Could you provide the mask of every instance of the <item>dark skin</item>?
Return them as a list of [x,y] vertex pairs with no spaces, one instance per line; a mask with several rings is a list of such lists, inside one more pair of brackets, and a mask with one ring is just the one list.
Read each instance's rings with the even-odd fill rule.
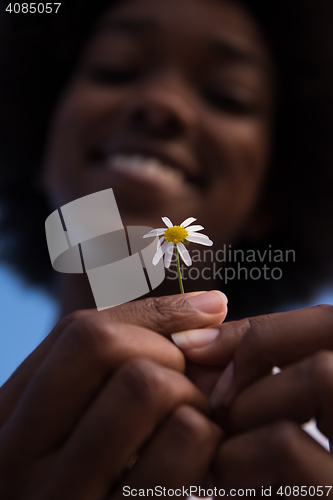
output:
[[[137,301],[102,312],[81,311],[65,317],[0,390],[0,483],[3,498],[26,499],[64,498],[79,499],[113,499],[122,496],[122,486],[133,488],[153,488],[158,484],[174,489],[194,485],[211,470],[212,484],[220,489],[269,486],[330,486],[333,466],[331,456],[300,429],[299,425],[315,415],[322,431],[333,438],[332,419],[332,306],[320,306],[293,312],[247,319],[222,325],[215,342],[193,340],[194,332],[202,332],[223,320],[227,311],[219,294],[212,292]],[[193,347],[185,351],[186,358],[202,367],[201,387],[211,392],[221,372],[233,361],[234,376],[225,395],[220,397],[220,407],[214,409],[216,421],[222,423],[228,434],[210,420],[208,402],[201,391],[183,375],[185,362],[180,350],[168,340],[175,330],[184,332]],[[276,363],[283,369],[280,375],[272,376],[269,371]],[[206,313],[198,310],[198,299],[205,295]],[[129,471],[128,466],[139,452],[139,458]],[[120,477],[126,471],[125,478],[115,487]],[[207,378],[207,367],[212,371]]]
[[[253,213],[267,168],[270,146],[275,93],[274,68],[267,48],[251,18],[239,6],[217,1],[156,1],[124,2],[102,19],[63,96],[52,123],[44,164],[44,183],[53,205],[57,207],[89,193],[112,187],[125,225],[143,225],[161,228],[161,217],[167,215],[176,225],[190,216],[197,217],[217,249],[239,237],[240,233],[256,224]],[[119,154],[138,155],[160,159],[173,170],[184,175],[184,180],[173,182],[164,178],[149,178],[110,168],[110,161]],[[82,307],[94,307],[89,287],[83,279],[60,275],[61,299],[64,314]],[[197,280],[187,283],[187,291],[214,288],[217,283]],[[174,293],[175,281],[167,280],[158,289],[158,294]]]
[[[160,484],[170,489],[192,486],[212,472],[213,484],[226,488],[275,484],[330,485],[333,467],[331,457],[300,430],[299,424],[315,415],[323,431],[333,437],[331,413],[332,308],[325,307],[248,319],[219,326],[227,314],[226,303],[220,294],[212,292],[145,299],[100,312],[85,310],[67,315],[0,390],[0,487],[2,498],[94,500],[122,497],[121,485],[150,488]],[[196,214],[217,247],[234,240],[256,223],[255,208],[268,166],[274,108],[274,66],[256,23],[236,4],[211,0],[140,0],[122,4],[103,18],[59,104],[52,124],[44,164],[44,184],[54,207],[99,190],[113,186],[124,224],[161,226],[160,216],[167,215],[176,223]],[[184,170],[185,180],[149,178],[109,169],[102,153],[104,143],[109,152],[137,153],[167,158],[167,165]],[[63,314],[92,305],[90,293],[72,275],[60,276],[60,299]],[[222,395],[220,377],[228,366],[234,366],[234,378],[229,376],[231,387]],[[284,369],[280,375],[272,378],[270,370],[276,364]],[[223,50],[211,44],[212,37],[223,42]],[[119,19],[127,17],[127,28],[119,30]],[[208,397],[214,393],[213,423]],[[149,20],[149,26],[137,31],[142,19]],[[215,341],[207,330],[213,327],[216,331]],[[168,279],[160,290],[168,292]]]
[[[182,353],[168,338],[176,330],[210,326],[223,320],[226,314],[226,306],[220,295],[214,292],[190,294],[134,302],[103,311],[78,311],[60,321],[46,339],[25,361],[0,390],[0,490],[2,499],[44,500],[48,498],[61,499],[95,500],[116,497],[122,494],[114,488],[136,455],[141,454],[134,467],[126,476],[127,485],[134,487],[140,483],[154,488],[156,481],[169,488],[189,487],[204,476],[212,461],[221,436],[221,429],[209,419],[209,405],[204,395],[184,374],[185,363]],[[206,313],[199,307],[198,297],[204,295]],[[189,461],[193,462],[190,470]]]
[[[333,344],[332,339],[333,307],[329,305],[320,305],[308,309],[251,318],[223,325],[218,328],[219,334],[213,342],[205,341],[198,342],[193,340],[197,333],[186,331],[185,336],[187,340],[186,356],[189,361],[203,365],[224,366],[224,370],[212,393],[211,400],[218,421],[227,423],[229,438],[220,447],[214,467],[217,486],[225,488],[232,487],[284,486],[304,486],[303,496],[308,497],[308,487],[315,486],[317,495],[333,497],[332,487],[333,457],[299,427],[312,418],[316,418],[318,428],[333,442],[332,410],[332,394]],[[281,368],[281,373],[273,376],[272,369],[275,365]]]

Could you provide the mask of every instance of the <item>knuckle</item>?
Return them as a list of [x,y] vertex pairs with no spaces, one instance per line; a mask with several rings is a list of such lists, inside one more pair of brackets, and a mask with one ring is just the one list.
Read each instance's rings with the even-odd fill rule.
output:
[[249,326],[248,332],[256,342],[258,344],[260,344],[264,334],[266,336],[271,328],[272,320],[274,320],[275,315],[273,314],[260,315],[262,316],[251,317],[247,319]]
[[172,329],[174,331],[179,331],[183,329],[185,324],[190,328],[191,326],[196,327],[196,311],[189,302],[187,297],[181,296],[168,296],[164,297],[158,297],[147,300],[147,308],[150,315],[153,326],[158,330],[168,331]]
[[262,334],[264,327],[264,323],[260,317],[254,317],[252,318],[246,318],[241,321],[240,328],[244,331],[243,336],[244,334],[243,343],[244,346],[248,351],[252,358],[253,357],[261,359],[262,358],[261,353],[262,348],[261,343]]
[[83,317],[87,316],[87,315],[91,314],[91,310],[79,310],[65,316],[57,323],[52,331],[57,338],[58,336],[58,338],[63,335],[66,330],[76,323],[79,320]]
[[291,421],[285,420],[274,423],[269,427],[268,432],[268,440],[270,441],[271,445],[280,458],[281,463],[284,463],[284,461],[293,457],[299,448],[299,438],[301,431],[297,424]]
[[73,312],[64,317],[61,321],[63,321],[69,324],[75,323],[75,322],[80,320],[88,315],[92,314],[92,311],[90,310],[77,310]]
[[186,302],[186,299],[181,299],[176,308],[175,307],[174,298],[170,297],[157,298],[159,297],[150,299],[147,305],[149,310],[152,314],[152,318],[157,320],[158,324],[162,322],[169,322],[171,318],[176,319],[177,315],[179,315],[179,320],[181,317],[184,303]]
[[244,322],[242,326],[245,332],[241,348],[245,350],[246,356],[252,363],[255,362],[256,366],[256,371],[262,373],[270,369],[271,365],[271,354],[268,348],[269,344],[266,339],[274,334],[274,321],[272,321],[275,315],[271,314],[248,318],[242,321]]
[[114,329],[112,323],[108,321],[108,325],[92,314],[88,315],[78,316],[75,322],[70,327],[66,333],[66,341],[72,345],[77,352],[88,354],[90,359],[103,360],[109,350],[105,348],[112,343],[114,336]]
[[123,393],[133,402],[136,402],[139,406],[144,405],[152,409],[157,403],[156,395],[163,393],[167,384],[167,377],[164,368],[144,358],[137,358],[130,361],[121,367],[118,373]]
[[224,332],[228,332],[228,336],[232,337],[236,339],[237,343],[242,342],[244,342],[244,338],[248,335],[251,329],[251,324],[249,318],[245,318],[245,319],[234,321],[227,322],[223,323],[222,327]]
[[78,322],[87,317],[93,314],[91,310],[78,310],[73,312],[62,318],[58,324],[61,329],[63,330],[74,325]]
[[172,431],[173,437],[178,444],[185,447],[191,446],[200,449],[201,451],[208,446],[210,446],[213,442],[217,443],[220,436],[220,432],[215,424],[211,422],[201,413],[192,407],[187,405],[182,405],[175,410],[170,418],[170,423],[172,427]]
[[318,352],[311,358],[310,365],[310,370],[309,377],[316,382],[317,386],[327,388],[333,388],[333,352],[324,350]]

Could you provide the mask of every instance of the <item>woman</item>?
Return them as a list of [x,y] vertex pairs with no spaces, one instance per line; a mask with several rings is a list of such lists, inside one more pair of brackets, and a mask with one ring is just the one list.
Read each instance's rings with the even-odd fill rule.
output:
[[[332,458],[298,427],[314,415],[328,438],[332,432],[330,421],[330,384],[332,311],[327,307],[242,320],[214,328],[226,318],[226,300],[217,292],[162,297],[125,305],[101,313],[77,310],[94,306],[87,282],[59,274],[57,290],[64,318],[2,388],[1,477],[6,497],[17,498],[113,498],[124,494],[124,489],[153,488],[159,484],[174,489],[191,486],[212,472],[212,484],[221,488],[300,485],[315,486],[329,485]],[[296,190],[301,180],[296,161],[292,171],[281,172],[283,153],[294,161],[302,151],[284,142],[276,125],[283,117],[282,106],[290,103],[283,90],[295,80],[284,82],[283,63],[299,61],[298,46],[268,44],[261,26],[273,29],[263,5],[211,0],[159,1],[139,0],[121,2],[100,16],[92,36],[84,48],[54,112],[35,184],[48,197],[49,211],[87,194],[113,187],[124,224],[159,226],[159,217],[166,215],[178,223],[195,214],[217,247],[242,241],[242,248],[264,248],[270,240],[283,248],[302,248],[300,263],[286,266],[287,280],[279,285],[260,281],[260,294],[235,299],[235,317],[241,317],[261,295],[267,297],[251,309],[253,315],[290,298],[282,293],[287,282],[291,293],[304,270],[300,264],[316,249],[315,276],[329,263],[329,252],[317,243],[311,247],[312,231],[324,228],[324,220],[305,206],[291,205],[291,200],[309,199],[312,190]],[[309,176],[317,199],[325,206],[330,176],[323,159],[322,177],[302,171],[302,180]],[[318,95],[305,77],[293,115],[300,119],[302,96]],[[217,287],[216,281],[198,281],[188,284],[188,290]],[[162,296],[174,291],[174,282],[166,280],[158,291]],[[215,423],[208,417],[207,394],[211,396]],[[286,367],[279,376],[269,375],[274,365]],[[295,27],[285,18],[286,35],[295,34]],[[313,144],[301,144],[309,162]],[[312,66],[296,67],[299,79]],[[298,228],[300,215],[307,221],[306,231]],[[277,167],[268,174],[268,165],[277,162]],[[39,277],[30,264],[24,269]],[[184,352],[166,339],[169,335]],[[258,11],[266,23],[260,25]],[[325,68],[326,57],[318,61]]]

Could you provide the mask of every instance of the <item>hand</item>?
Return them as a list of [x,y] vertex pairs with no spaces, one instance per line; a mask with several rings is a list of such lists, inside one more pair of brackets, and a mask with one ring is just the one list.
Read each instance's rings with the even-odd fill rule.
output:
[[[333,457],[299,427],[312,417],[316,418],[318,427],[328,438],[333,439],[333,308],[329,306],[317,306],[312,308],[291,312],[258,317],[221,325],[215,339],[204,346],[204,332],[200,341],[198,332],[185,332],[179,336],[174,336],[178,343],[189,348],[184,351],[187,358],[198,363],[219,365],[225,368],[214,389],[211,400],[218,418],[227,412],[230,438],[222,442],[214,468],[218,485],[225,488],[237,486],[258,487],[266,485],[317,486],[332,485],[333,469]],[[274,366],[281,368],[281,373],[275,375],[271,373]],[[192,348],[199,343],[202,347]],[[207,337],[213,338],[212,332]]]
[[[223,296],[215,292],[195,292],[186,294],[147,299],[129,303],[99,312],[95,310],[88,310],[78,311],[62,319],[45,339],[21,365],[0,389],[0,427],[7,420],[32,378],[54,349],[55,345],[60,343],[58,350],[63,356],[68,349],[76,348],[77,355],[75,362],[86,366],[86,357],[88,356],[91,364],[94,355],[97,359],[96,364],[107,365],[108,369],[115,369],[120,363],[137,356],[143,356],[171,367],[183,371],[185,364],[182,354],[172,343],[161,337],[169,337],[174,332],[185,329],[198,328],[203,328],[223,321],[227,312],[226,304]],[[143,328],[139,331],[140,338],[131,334],[132,329],[122,327],[116,323],[133,324]],[[153,335],[152,330],[161,335]],[[145,337],[144,345],[141,336]],[[63,363],[61,359],[55,363]],[[171,359],[167,356],[172,352]],[[146,329],[150,330],[149,334]]]
[[[138,470],[143,481],[152,481],[151,470],[155,469],[161,479],[165,471],[165,484],[179,484],[180,471],[189,467],[190,453],[199,446],[205,451],[192,459],[193,471],[205,473],[213,454],[219,437],[218,428],[199,412],[207,412],[207,402],[197,388],[180,373],[184,370],[184,359],[179,349],[166,338],[171,332],[192,325],[202,326],[219,323],[225,316],[225,304],[218,293],[203,293],[206,313],[197,309],[199,294],[150,299],[128,304],[99,313],[95,311],[78,312],[62,320],[45,340],[25,361],[0,390],[0,488],[2,498],[43,500],[47,498],[94,499],[104,498],[126,468],[132,456],[143,449],[139,459],[129,474],[126,484],[135,483]],[[176,448],[179,470],[171,465]],[[189,471],[186,477],[193,482],[195,478]],[[156,431],[156,437],[143,447]],[[162,470],[158,463],[170,466]]]

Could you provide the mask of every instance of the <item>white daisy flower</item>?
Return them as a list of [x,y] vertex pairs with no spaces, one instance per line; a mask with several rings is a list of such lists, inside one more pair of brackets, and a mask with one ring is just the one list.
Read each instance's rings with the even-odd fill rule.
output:
[[199,225],[190,226],[196,219],[192,217],[188,218],[179,226],[174,226],[168,217],[162,217],[162,221],[167,225],[167,229],[163,228],[153,229],[142,238],[161,236],[156,254],[153,259],[153,264],[156,265],[164,255],[164,264],[165,268],[169,268],[170,266],[174,250],[177,249],[181,258],[188,267],[193,263],[189,253],[184,244],[184,243],[191,242],[209,246],[213,245],[213,243],[206,235],[196,233],[203,229],[203,226]]

